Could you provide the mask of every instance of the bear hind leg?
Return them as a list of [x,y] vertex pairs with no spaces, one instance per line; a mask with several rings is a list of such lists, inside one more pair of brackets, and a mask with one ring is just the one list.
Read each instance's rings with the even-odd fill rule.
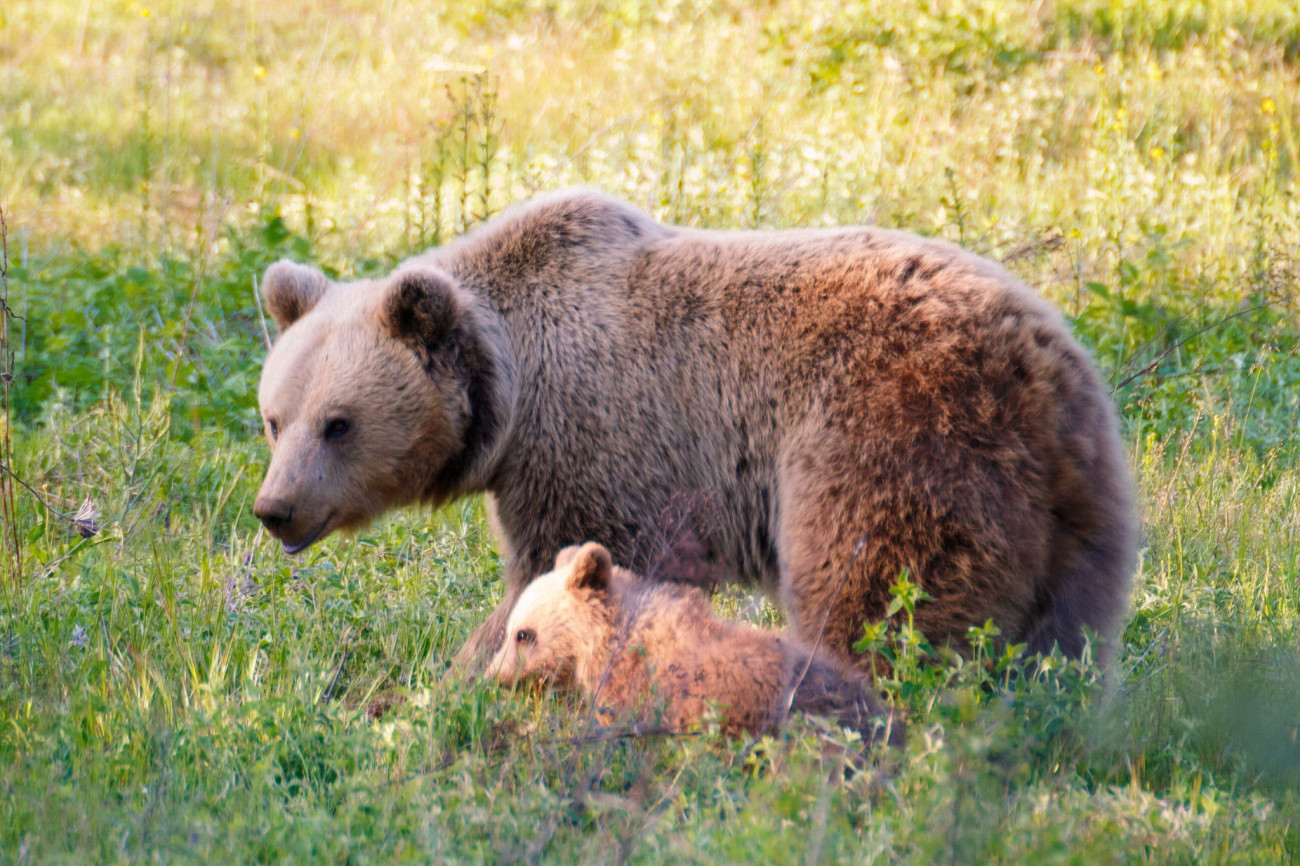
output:
[[1056,647],[1067,657],[1080,658],[1086,642],[1085,629],[1093,633],[1092,658],[1107,668],[1118,651],[1119,631],[1128,596],[1131,552],[1121,533],[1111,533],[1108,543],[1088,543],[1060,544],[1052,566],[1053,590],[1025,628],[1024,639],[1027,655],[1048,654]]

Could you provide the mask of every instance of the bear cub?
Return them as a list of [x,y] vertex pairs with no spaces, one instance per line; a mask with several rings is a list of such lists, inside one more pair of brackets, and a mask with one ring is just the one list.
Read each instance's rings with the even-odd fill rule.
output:
[[774,632],[719,619],[711,612],[708,597],[701,589],[685,585],[651,581],[613,565],[609,550],[592,542],[562,549],[552,570],[529,584],[509,614],[506,638],[492,659],[486,675],[508,685],[532,679],[558,689],[577,691],[596,703],[598,716],[604,724],[631,719],[640,722],[659,722],[675,732],[700,724],[711,705],[720,708],[723,731],[761,733],[778,729],[792,710],[835,718],[842,725],[859,732],[866,743],[882,737],[896,744],[901,740],[902,728],[876,696],[870,677],[827,655]]

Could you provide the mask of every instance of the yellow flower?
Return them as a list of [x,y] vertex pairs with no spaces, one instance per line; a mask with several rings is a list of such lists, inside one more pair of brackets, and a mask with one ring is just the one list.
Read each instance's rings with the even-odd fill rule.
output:
[[1276,108],[1275,102],[1270,98],[1266,98],[1261,101],[1260,109],[1263,113],[1271,115],[1275,112]]
[[140,9],[140,14],[143,18],[147,18],[151,17],[152,12],[150,8],[145,7]]
[[1155,145],[1150,148],[1149,152],[1150,158],[1154,161],[1159,161],[1164,157],[1165,153],[1164,149],[1159,145]]
[[295,126],[290,128],[289,132],[289,136],[291,140],[297,140],[300,136],[301,132],[299,128]]
[[254,66],[253,73],[254,78],[258,80],[264,79],[266,75],[266,71],[265,67],[259,64]]
[[1094,73],[1100,76],[1105,74],[1105,67],[1102,63],[1098,62],[1093,67]]

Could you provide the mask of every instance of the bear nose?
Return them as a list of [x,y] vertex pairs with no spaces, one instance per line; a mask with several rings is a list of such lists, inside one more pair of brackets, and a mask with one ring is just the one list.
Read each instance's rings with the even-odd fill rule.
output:
[[280,499],[270,498],[258,498],[254,505],[254,514],[263,524],[267,530],[274,534],[284,529],[291,523],[294,509],[291,504]]

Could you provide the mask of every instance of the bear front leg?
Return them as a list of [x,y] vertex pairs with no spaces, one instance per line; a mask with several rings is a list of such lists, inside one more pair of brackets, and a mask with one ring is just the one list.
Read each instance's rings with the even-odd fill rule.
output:
[[475,630],[453,659],[452,672],[467,678],[475,678],[482,674],[490,660],[504,642],[506,624],[517,600],[531,579],[536,576],[536,569],[516,558],[508,563],[505,570],[505,592],[502,600],[486,621]]

